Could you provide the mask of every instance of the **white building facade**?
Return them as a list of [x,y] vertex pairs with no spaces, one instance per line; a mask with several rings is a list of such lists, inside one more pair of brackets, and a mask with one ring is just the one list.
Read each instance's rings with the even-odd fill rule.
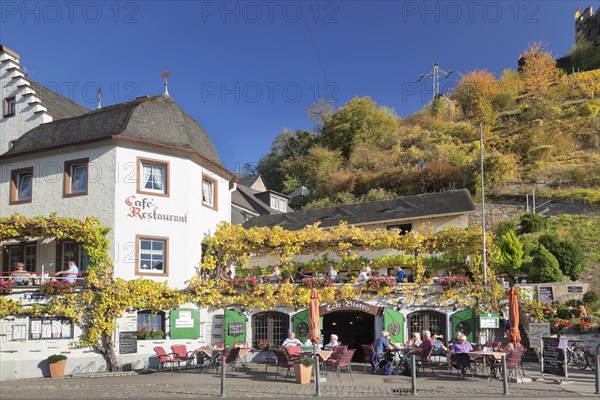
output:
[[[202,255],[201,244],[204,237],[215,231],[218,223],[231,220],[231,194],[236,184],[236,177],[223,167],[213,144],[206,132],[167,95],[141,97],[129,102],[89,110],[51,91],[27,77],[18,53],[0,45],[0,79],[2,110],[0,124],[0,217],[16,214],[32,217],[56,214],[61,217],[84,218],[95,215],[110,230],[107,236],[111,244],[109,256],[113,260],[115,277],[127,279],[146,278],[167,283],[170,287],[183,289],[198,271]],[[48,355],[61,353],[68,355],[67,373],[96,372],[104,367],[103,358],[88,349],[75,347],[82,333],[70,321],[59,316],[42,317],[10,317],[1,321],[0,326],[3,335],[1,352],[0,381],[44,376],[48,371],[37,367]],[[87,258],[78,243],[47,238],[21,238],[21,241],[0,242],[0,262],[3,278],[9,277],[17,262],[24,262],[29,273],[38,278],[51,277],[57,272],[67,269],[67,262],[73,258],[82,273],[86,272]],[[205,321],[207,312],[189,304],[154,316],[151,312],[131,312],[119,319],[119,332],[135,332],[141,325],[160,326],[161,330],[179,340],[184,336],[196,342],[210,339],[210,328],[199,326],[200,313]],[[26,304],[43,303],[48,299],[36,293],[36,287],[14,290],[11,297]],[[152,354],[152,345],[140,341],[139,350],[128,358],[136,368]],[[191,325],[193,332],[176,335],[176,329]]]

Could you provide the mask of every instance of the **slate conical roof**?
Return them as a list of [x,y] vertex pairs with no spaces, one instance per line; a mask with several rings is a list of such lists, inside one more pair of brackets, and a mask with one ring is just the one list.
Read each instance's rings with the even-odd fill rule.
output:
[[166,146],[191,152],[223,168],[214,144],[202,127],[179,107],[169,95],[139,97],[135,100],[109,106],[71,118],[61,119],[37,126],[13,142],[13,146],[5,153],[0,158],[6,158],[17,155],[55,148],[63,148],[70,145],[107,139],[121,139],[141,143]]

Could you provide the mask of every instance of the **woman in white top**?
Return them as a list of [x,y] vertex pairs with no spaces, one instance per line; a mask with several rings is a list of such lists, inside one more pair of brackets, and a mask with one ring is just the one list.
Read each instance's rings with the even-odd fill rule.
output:
[[330,343],[326,344],[323,348],[326,350],[333,350],[333,349],[335,346],[339,346],[340,344],[338,340],[338,336],[334,334],[333,333],[330,337]]
[[360,283],[364,283],[368,279],[368,275],[371,271],[371,268],[367,266],[366,266],[364,267],[363,267],[357,279],[357,282]]

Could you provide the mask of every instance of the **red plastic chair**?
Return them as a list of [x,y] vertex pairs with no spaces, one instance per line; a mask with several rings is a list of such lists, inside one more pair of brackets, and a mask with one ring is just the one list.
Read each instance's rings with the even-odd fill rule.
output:
[[273,349],[275,355],[277,360],[275,364],[267,364],[265,368],[269,366],[276,366],[277,368],[275,377],[275,381],[277,379],[279,368],[285,368],[287,371],[285,379],[286,382],[289,375],[291,367],[294,365],[294,362],[288,358],[287,354],[283,350]]
[[171,348],[173,352],[173,353],[177,354],[178,358],[185,363],[186,367],[190,367],[189,366],[193,367],[195,361],[196,355],[194,351],[187,351],[187,349],[185,345],[172,345]]
[[368,365],[372,365],[372,355],[373,357],[374,349],[373,344],[363,344],[361,346],[363,353],[364,371],[365,373]]
[[180,373],[181,369],[180,363],[181,361],[178,356],[177,353],[173,353],[167,354],[163,347],[154,347],[154,351],[158,357],[158,367],[156,373],[160,370],[162,365],[163,370],[169,364],[171,364],[171,372],[173,375],[173,368],[176,363],[178,367]]
[[[346,370],[350,372],[352,378],[351,360],[354,354],[355,350],[345,350],[337,360],[331,362],[328,366],[335,367],[336,369],[336,373],[341,382],[341,372],[340,374],[341,369],[346,368]],[[326,360],[330,362],[330,359]]]
[[290,360],[294,360],[298,358],[300,358],[301,348],[300,346],[287,346],[282,348]]

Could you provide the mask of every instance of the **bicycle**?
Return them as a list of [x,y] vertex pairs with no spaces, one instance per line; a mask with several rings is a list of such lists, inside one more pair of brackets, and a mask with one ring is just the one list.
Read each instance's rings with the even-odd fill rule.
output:
[[584,370],[588,367],[589,363],[589,358],[586,354],[586,349],[578,345],[576,340],[569,340],[568,345],[566,348],[567,358],[567,364],[578,368]]

